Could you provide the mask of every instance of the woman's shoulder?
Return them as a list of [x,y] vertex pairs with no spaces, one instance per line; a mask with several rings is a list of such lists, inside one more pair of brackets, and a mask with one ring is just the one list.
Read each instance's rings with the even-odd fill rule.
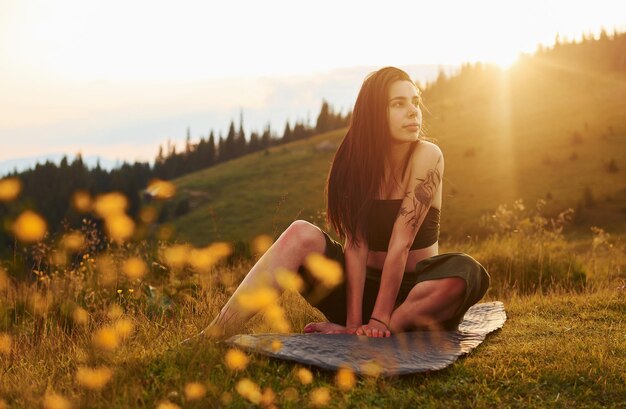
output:
[[424,140],[420,140],[414,152],[414,156],[417,155],[427,155],[444,156],[439,146],[432,142]]
[[440,163],[443,165],[443,153],[439,146],[431,142],[427,141],[421,140],[413,153],[411,160],[412,165],[415,170],[425,167],[429,167],[430,168],[433,164]]

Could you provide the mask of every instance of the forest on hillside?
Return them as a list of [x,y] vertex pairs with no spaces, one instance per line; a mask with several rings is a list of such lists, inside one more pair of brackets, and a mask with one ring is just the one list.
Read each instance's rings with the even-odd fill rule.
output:
[[[281,135],[276,135],[269,123],[261,133],[252,130],[247,137],[241,115],[238,129],[232,120],[225,138],[220,135],[216,142],[213,130],[207,139],[202,136],[198,142],[192,142],[188,129],[184,152],[177,152],[174,145],[168,144],[165,150],[161,146],[152,166],[147,162],[124,163],[121,167],[108,171],[98,166],[89,170],[79,154],[71,161],[65,156],[58,165],[49,161],[24,171],[11,173],[4,179],[19,179],[21,186],[20,200],[10,203],[4,203],[0,199],[0,217],[5,228],[0,230],[0,255],[13,253],[14,240],[7,223],[26,209],[39,213],[47,221],[49,234],[53,235],[63,230],[81,227],[86,216],[102,230],[100,220],[82,214],[72,207],[72,198],[75,192],[85,193],[93,197],[103,193],[115,191],[123,194],[128,200],[128,215],[137,218],[143,200],[150,194],[145,190],[151,180],[171,180],[187,174],[221,164],[245,155],[309,137],[347,126],[351,113],[344,115],[336,112],[328,102],[323,101],[315,126],[310,126],[298,120],[292,130],[288,121]],[[157,221],[162,221],[176,216],[180,209],[164,210]]]

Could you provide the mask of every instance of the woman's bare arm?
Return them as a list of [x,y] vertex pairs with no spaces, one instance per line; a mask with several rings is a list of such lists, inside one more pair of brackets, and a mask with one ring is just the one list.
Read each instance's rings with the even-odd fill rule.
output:
[[348,239],[345,240],[344,250],[346,269],[345,273],[346,279],[347,316],[346,323],[346,328],[355,328],[362,325],[362,309],[363,295],[365,280],[365,274],[367,263],[368,248],[366,240],[360,237],[358,246]]
[[443,174],[443,156],[437,145],[429,144],[417,155],[412,168],[408,187],[392,231],[389,246],[382,273],[380,286],[372,316],[384,322],[389,323],[403,276],[410,248],[421,225],[431,205],[436,194],[440,191],[440,187]]

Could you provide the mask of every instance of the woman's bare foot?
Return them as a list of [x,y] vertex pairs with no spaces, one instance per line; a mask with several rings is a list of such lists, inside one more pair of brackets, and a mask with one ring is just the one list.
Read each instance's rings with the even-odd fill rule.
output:
[[346,327],[341,325],[330,322],[312,322],[307,324],[304,328],[304,333],[322,333],[326,334],[333,333],[346,333]]
[[234,333],[225,331],[217,326],[213,326],[209,325],[208,327],[201,331],[197,334],[190,337],[180,342],[179,345],[188,345],[194,342],[219,342],[235,334]]

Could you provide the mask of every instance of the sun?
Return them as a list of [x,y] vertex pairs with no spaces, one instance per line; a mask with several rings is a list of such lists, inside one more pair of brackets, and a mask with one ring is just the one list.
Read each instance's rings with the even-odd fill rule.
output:
[[497,65],[502,69],[508,69],[518,61],[519,57],[518,53],[513,50],[510,51],[502,52],[490,58],[489,61]]

